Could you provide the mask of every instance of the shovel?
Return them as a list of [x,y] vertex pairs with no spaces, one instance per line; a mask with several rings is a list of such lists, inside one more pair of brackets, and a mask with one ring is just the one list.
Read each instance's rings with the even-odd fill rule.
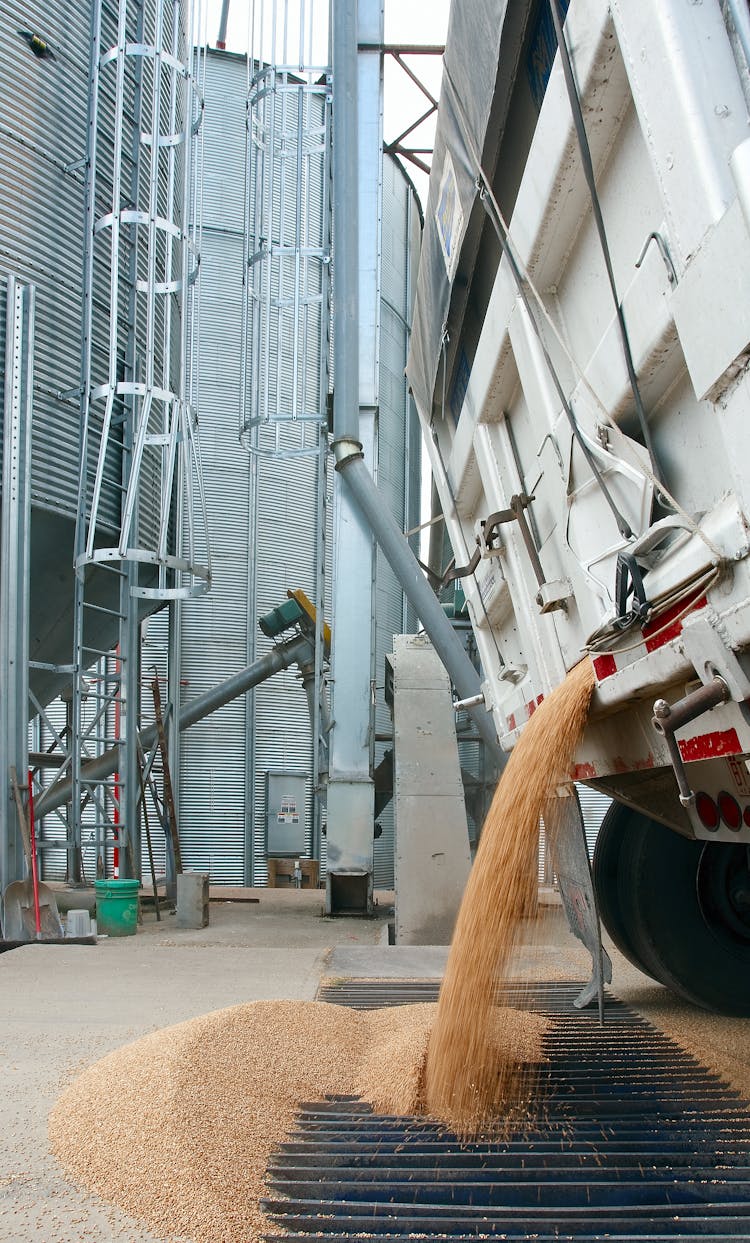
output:
[[22,802],[15,767],[10,767],[11,784],[18,814],[19,824],[26,860],[31,874],[26,880],[13,882],[6,887],[3,897],[4,916],[3,921],[3,933],[6,940],[23,941],[63,939],[64,934],[53,891],[46,885],[38,881],[34,832],[33,803],[31,795],[31,782],[29,778],[29,818],[28,825]]

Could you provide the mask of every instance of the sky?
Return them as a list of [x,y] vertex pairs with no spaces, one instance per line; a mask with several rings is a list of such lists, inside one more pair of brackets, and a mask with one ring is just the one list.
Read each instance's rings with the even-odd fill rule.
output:
[[[445,40],[451,0],[385,0],[385,43],[441,44]],[[429,103],[392,57],[386,57],[384,74],[384,141],[391,141],[399,135],[427,109]],[[252,12],[256,13],[256,40],[261,10],[264,15],[266,43],[270,26],[269,15],[274,7],[273,0],[230,0],[227,40],[228,51],[247,52]],[[328,0],[303,0],[305,17],[303,39],[308,50],[311,44],[315,59],[324,59],[323,45],[328,42],[325,35]],[[404,59],[437,99],[440,87],[441,62],[439,57],[414,56]],[[221,10],[221,0],[204,0],[207,40],[213,47],[217,39]],[[406,141],[416,146],[431,146],[434,129],[434,116]],[[424,205],[426,201],[427,178],[409,162],[406,166]],[[298,30],[287,35],[290,44],[296,46],[300,41]],[[282,15],[285,6],[282,0],[276,0],[276,11]],[[287,6],[290,14],[299,11],[293,0]],[[279,26],[278,45],[283,41],[283,35]]]

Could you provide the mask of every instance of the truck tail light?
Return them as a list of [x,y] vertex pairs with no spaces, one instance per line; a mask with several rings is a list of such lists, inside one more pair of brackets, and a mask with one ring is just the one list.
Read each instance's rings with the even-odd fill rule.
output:
[[718,798],[718,805],[721,817],[724,822],[730,830],[737,831],[740,829],[742,822],[742,811],[737,801],[732,795],[725,791],[720,791]]
[[699,818],[704,827],[709,831],[714,832],[719,829],[720,819],[720,813],[716,803],[706,792],[699,792],[696,796],[696,801],[695,808]]

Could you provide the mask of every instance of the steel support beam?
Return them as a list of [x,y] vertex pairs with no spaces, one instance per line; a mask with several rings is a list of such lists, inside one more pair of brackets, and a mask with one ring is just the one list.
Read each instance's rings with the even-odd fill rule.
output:
[[[381,123],[383,15],[383,0],[360,0],[358,5],[332,0],[333,96],[333,199],[338,208],[334,213],[334,448],[338,455],[343,445],[364,446],[369,460],[374,457],[377,409],[379,400],[378,363],[380,252],[379,222],[382,134]],[[331,687],[333,728],[330,737],[328,794],[326,912],[348,909],[367,914],[372,906],[374,807],[374,786],[372,780],[373,736],[373,545],[372,534],[345,487],[336,486],[335,561]],[[358,52],[358,40],[369,49]]]
[[29,636],[31,445],[33,387],[34,325],[35,287],[21,284],[12,274],[7,281],[5,372],[3,400],[3,464],[0,545],[0,889],[24,875],[24,857],[9,776],[9,767],[14,765],[20,780],[25,782],[28,765],[28,664]]

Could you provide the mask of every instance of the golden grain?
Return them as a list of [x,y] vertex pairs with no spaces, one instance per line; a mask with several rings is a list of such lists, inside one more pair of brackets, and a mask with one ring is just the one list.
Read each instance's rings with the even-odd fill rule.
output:
[[560,783],[569,780],[574,752],[584,729],[594,682],[592,663],[587,659],[572,669],[565,680],[534,712],[513,751],[493,798],[458,916],[428,1050],[426,1069],[426,1099],[429,1112],[467,1136],[489,1125],[498,1108],[507,1111],[529,1087],[508,1052],[499,1063],[490,1036],[494,1020],[496,984],[506,978],[510,958],[518,943],[522,916],[531,909],[536,890],[538,831],[543,807]]
[[495,1005],[495,987],[507,974],[523,915],[531,909],[535,892],[539,816],[556,785],[568,778],[573,754],[584,727],[594,681],[589,660],[582,662],[533,715],[513,753],[494,797],[461,908],[438,1005],[424,1004],[367,1012],[315,1002],[255,1002],[210,1014],[152,1034],[105,1057],[79,1076],[56,1104],[48,1123],[52,1148],[74,1179],[148,1224],[154,1233],[208,1243],[258,1239],[272,1228],[259,1209],[268,1161],[292,1128],[299,1104],[332,1094],[361,1095],[379,1111],[395,1114],[429,1113],[468,1136],[515,1112],[534,1086],[526,1071],[542,1060],[543,1018]]
[[[52,1148],[73,1179],[146,1223],[155,1234],[207,1243],[256,1240],[273,1229],[257,1205],[265,1190],[265,1173],[270,1159],[292,1128],[300,1103],[317,1101],[329,1094],[360,1095],[381,1111],[402,1114],[422,1112],[421,1077],[435,1003],[366,1012],[315,1002],[272,1001],[251,1003],[210,1014],[152,1034],[107,1056],[80,1075],[55,1105],[48,1124]],[[538,1059],[545,1023],[536,1016],[507,1011],[499,1036],[514,1058]]]

